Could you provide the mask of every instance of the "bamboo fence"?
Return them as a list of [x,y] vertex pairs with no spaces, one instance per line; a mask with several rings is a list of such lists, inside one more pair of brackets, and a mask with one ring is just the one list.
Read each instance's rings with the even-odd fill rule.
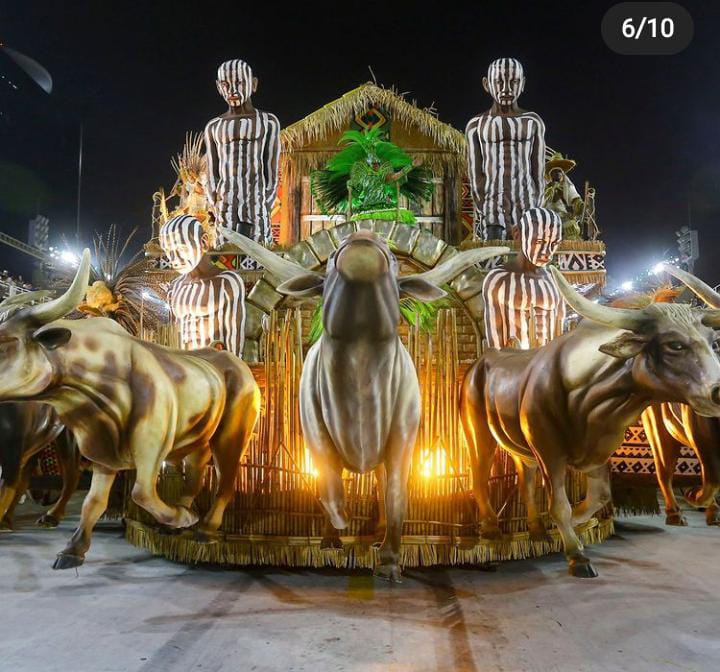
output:
[[[318,498],[312,458],[303,441],[299,416],[299,383],[303,359],[303,335],[301,311],[295,309],[272,313],[265,341],[265,363],[252,368],[263,394],[261,415],[253,440],[238,469],[235,500],[227,507],[218,544],[197,543],[191,530],[170,534],[128,499],[127,537],[132,543],[181,562],[209,562],[234,565],[276,565],[306,567],[373,568],[377,554],[373,546],[378,512],[374,475],[345,472],[344,479],[350,524],[341,534],[344,550],[320,550],[325,520]],[[439,310],[433,334],[412,328],[402,336],[415,363],[421,385],[422,414],[409,483],[409,504],[403,532],[401,563],[406,566],[477,564],[535,556],[562,550],[556,530],[550,529],[551,542],[531,542],[527,531],[525,507],[518,492],[513,462],[505,452],[499,450],[491,479],[491,494],[504,536],[499,542],[479,538],[477,512],[472,494],[469,458],[458,416],[459,387],[464,371],[458,356],[457,317],[455,309]],[[584,543],[597,543],[613,533],[613,523],[609,508],[578,530]],[[178,499],[182,483],[182,472],[167,466],[159,478],[159,493],[167,501]],[[208,469],[206,482],[195,504],[202,515],[210,506],[215,485],[214,470]],[[568,495],[574,504],[584,496],[585,478],[574,472],[568,474]],[[537,494],[547,527],[552,528],[547,512],[547,494],[538,479]]]

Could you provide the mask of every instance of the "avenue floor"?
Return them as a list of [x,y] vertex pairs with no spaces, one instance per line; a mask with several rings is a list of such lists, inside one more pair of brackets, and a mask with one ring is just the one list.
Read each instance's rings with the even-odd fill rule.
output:
[[77,521],[78,501],[73,514],[58,530],[38,530],[31,525],[39,510],[28,504],[20,508],[19,531],[0,537],[0,671],[5,672],[127,672],[306,671],[384,671],[573,672],[596,671],[698,672],[720,670],[720,529],[706,527],[700,514],[688,512],[689,528],[667,528],[659,516],[620,519],[615,538],[590,549],[601,577],[588,581],[566,576],[562,556],[502,564],[494,572],[446,568],[408,571],[403,584],[394,586],[374,580],[368,572],[351,573],[265,569],[243,571],[181,566],[126,545],[119,526],[99,526],[87,563],[77,571],[52,572],[50,565]]

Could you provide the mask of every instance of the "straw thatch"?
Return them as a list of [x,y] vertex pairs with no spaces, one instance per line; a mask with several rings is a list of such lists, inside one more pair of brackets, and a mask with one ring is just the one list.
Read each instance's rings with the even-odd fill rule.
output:
[[[432,140],[435,145],[434,150],[418,150],[432,169],[441,164],[453,172],[463,172],[465,161],[465,140],[463,134],[450,125],[440,121],[432,111],[418,107],[393,90],[368,82],[347,93],[284,129],[281,133],[284,161],[292,160],[301,174],[322,167],[334,153],[333,148],[307,148],[311,144],[316,143],[347,129],[351,120],[373,107],[379,107],[388,112],[394,122],[410,130],[414,129]],[[409,154],[414,154],[412,147],[405,147]]]

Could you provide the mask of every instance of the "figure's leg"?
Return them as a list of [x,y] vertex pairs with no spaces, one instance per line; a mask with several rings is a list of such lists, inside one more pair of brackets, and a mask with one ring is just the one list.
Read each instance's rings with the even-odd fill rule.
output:
[[94,463],[91,485],[90,489],[83,503],[79,527],[75,531],[65,549],[56,558],[53,569],[66,569],[82,565],[87,552],[90,547],[93,528],[106,509],[111,489],[117,472],[104,468]]
[[385,537],[387,525],[387,520],[385,500],[387,488],[387,477],[385,465],[383,464],[376,468],[374,472],[376,481],[377,491],[378,515],[378,521],[375,532],[375,539],[373,546],[380,546]]
[[544,471],[550,492],[550,514],[561,536],[570,574],[577,577],[585,578],[596,577],[597,573],[591,564],[589,559],[583,554],[584,547],[573,528],[572,521],[572,508],[567,496],[565,483],[566,475],[566,465],[559,461],[550,465],[544,465]]
[[66,430],[56,441],[56,451],[63,481],[60,497],[50,510],[38,519],[37,526],[48,528],[56,528],[65,516],[67,504],[77,488],[80,477],[79,454],[75,441],[68,435]]
[[517,456],[513,456],[513,460],[515,464],[518,477],[518,485],[527,509],[528,527],[530,539],[537,542],[549,542],[550,539],[539,512],[536,499],[536,476],[538,469],[537,463],[528,461],[524,461]]
[[497,444],[488,427],[484,406],[471,391],[466,390],[463,394],[460,406],[461,419],[471,459],[472,485],[474,495],[479,514],[480,524],[480,532],[483,538],[490,539],[500,539],[502,534],[498,524],[497,514],[491,505],[489,483],[490,475],[497,448]]
[[587,481],[587,490],[585,498],[572,509],[572,526],[580,525],[586,522],[599,510],[611,501],[610,472],[609,465],[604,465],[586,473]]
[[673,478],[677,462],[680,454],[681,444],[673,438],[666,428],[661,409],[657,404],[646,409],[642,415],[642,419],[645,432],[651,447],[656,468],[656,477],[665,502],[666,524],[680,526],[687,525],[686,519],[682,516],[681,511],[673,490]]

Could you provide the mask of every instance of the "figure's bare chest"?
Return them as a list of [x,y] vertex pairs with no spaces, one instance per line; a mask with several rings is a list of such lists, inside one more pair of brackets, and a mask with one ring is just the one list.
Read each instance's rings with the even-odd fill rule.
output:
[[261,141],[265,133],[264,126],[259,118],[253,117],[242,118],[220,119],[214,124],[211,134],[217,146],[222,148],[227,146],[242,147],[248,145],[252,145]]
[[172,311],[177,319],[190,318],[199,319],[212,316],[218,312],[223,297],[220,284],[212,281],[199,279],[194,281],[182,281],[173,285],[168,293],[168,300]]
[[531,146],[539,134],[540,128],[538,120],[531,116],[506,117],[498,116],[482,116],[478,121],[478,136],[481,142],[488,147],[505,148],[516,146]]
[[504,305],[513,310],[527,311],[532,310],[553,312],[558,309],[561,299],[559,292],[553,282],[548,278],[541,277],[520,273],[505,271],[496,274],[493,286],[496,299],[500,305]]

